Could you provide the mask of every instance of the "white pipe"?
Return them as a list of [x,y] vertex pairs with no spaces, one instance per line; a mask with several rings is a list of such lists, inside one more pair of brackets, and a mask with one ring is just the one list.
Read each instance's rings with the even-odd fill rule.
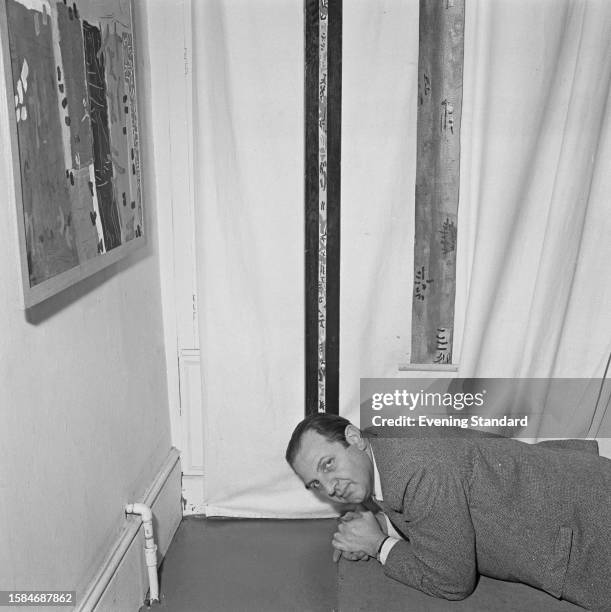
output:
[[153,516],[150,507],[142,503],[126,504],[125,510],[126,514],[135,514],[141,516],[144,529],[145,545],[144,549],[149,581],[149,604],[159,600],[159,590],[157,570],[157,546],[154,541],[154,537],[152,520]]
[[[118,567],[131,545],[140,527],[136,521],[126,521],[116,541],[112,544],[108,554],[97,571],[83,590],[74,612],[91,612],[99,602],[106,589],[115,575]],[[175,470],[180,458],[179,450],[173,447],[169,452],[160,471],[144,495],[143,502],[150,507],[155,503],[160,493],[166,484],[171,473]],[[0,99],[0,108],[3,106]],[[1,99],[2,90],[0,90]]]

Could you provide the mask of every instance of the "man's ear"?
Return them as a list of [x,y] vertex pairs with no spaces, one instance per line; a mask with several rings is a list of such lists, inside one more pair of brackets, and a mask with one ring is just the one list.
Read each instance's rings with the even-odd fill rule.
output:
[[351,424],[346,426],[344,433],[346,440],[350,446],[355,446],[360,450],[365,450],[366,446],[366,440],[362,437],[361,432],[358,428]]

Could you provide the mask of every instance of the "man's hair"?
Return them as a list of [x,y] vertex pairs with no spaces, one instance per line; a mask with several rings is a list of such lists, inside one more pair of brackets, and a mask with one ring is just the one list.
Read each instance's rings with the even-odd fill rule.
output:
[[350,425],[350,421],[337,415],[322,413],[317,413],[308,416],[299,423],[294,430],[286,450],[285,457],[287,462],[292,466],[296,456],[300,448],[303,435],[308,431],[314,431],[323,436],[330,442],[339,442],[346,447],[349,445],[345,437],[345,428]]

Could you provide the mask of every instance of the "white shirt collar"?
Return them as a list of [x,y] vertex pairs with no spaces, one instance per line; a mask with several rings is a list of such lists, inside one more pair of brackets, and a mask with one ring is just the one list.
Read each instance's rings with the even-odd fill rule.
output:
[[373,466],[374,486],[374,497],[376,501],[383,501],[383,497],[380,478],[375,458],[371,444],[370,443],[369,447],[371,454]]

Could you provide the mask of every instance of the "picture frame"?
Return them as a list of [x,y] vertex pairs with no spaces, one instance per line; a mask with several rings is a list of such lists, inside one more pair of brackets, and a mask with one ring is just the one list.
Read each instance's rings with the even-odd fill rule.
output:
[[145,243],[138,108],[136,85],[133,9],[131,0],[0,0],[0,32],[7,94],[24,305],[27,309],[127,256]]

